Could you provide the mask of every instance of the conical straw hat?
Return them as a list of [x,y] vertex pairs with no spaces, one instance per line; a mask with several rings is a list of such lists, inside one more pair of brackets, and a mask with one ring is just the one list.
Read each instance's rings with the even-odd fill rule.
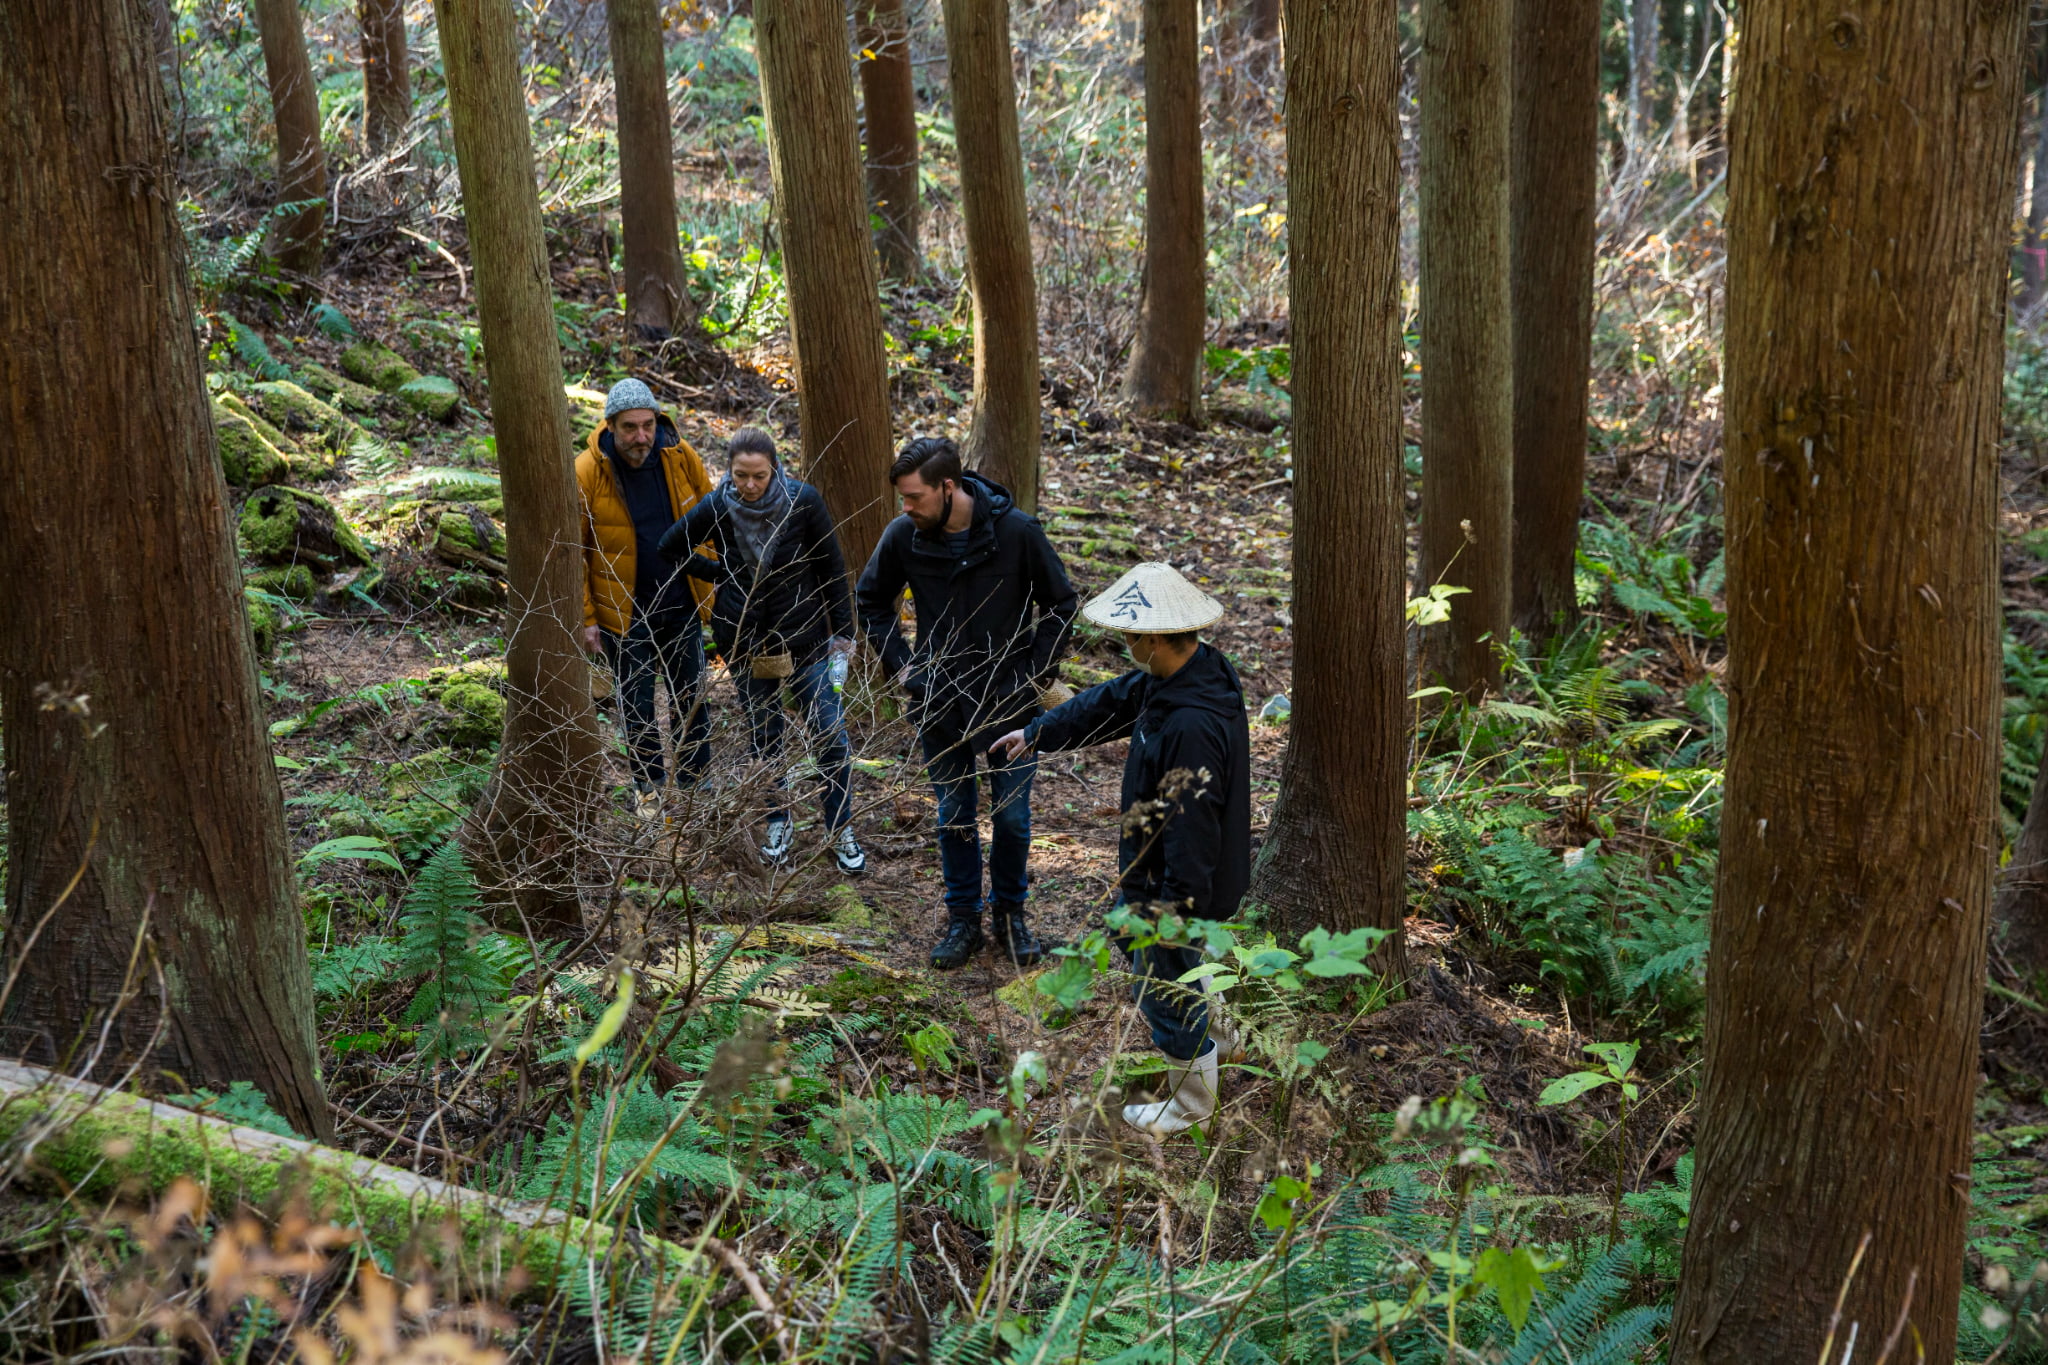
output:
[[1098,625],[1124,632],[1162,634],[1203,629],[1224,616],[1224,605],[1192,584],[1167,563],[1143,563],[1132,568],[1082,608],[1085,618]]

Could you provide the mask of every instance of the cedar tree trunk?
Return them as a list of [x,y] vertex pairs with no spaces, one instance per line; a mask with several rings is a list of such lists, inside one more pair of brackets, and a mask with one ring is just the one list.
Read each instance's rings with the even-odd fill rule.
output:
[[[201,362],[166,135],[166,105],[144,7],[121,0],[17,0],[0,8],[0,135],[13,150],[0,192],[9,245],[0,258],[0,395],[10,419],[0,426],[0,626],[0,715],[4,715],[7,806],[6,968],[19,971],[5,1002],[6,1048],[111,1078],[147,1056],[147,1083],[220,1089],[249,1080],[299,1131],[329,1137],[333,1128],[317,1074],[312,983]],[[62,477],[50,477],[52,452],[79,453],[79,395],[118,395],[126,447],[147,458],[65,460]]]
[[1200,422],[1205,332],[1205,236],[1197,0],[1143,0],[1144,87],[1146,120],[1146,238],[1138,329],[1124,389],[1133,409],[1143,416],[1189,423]]
[[961,182],[961,204],[974,309],[974,413],[962,457],[972,467],[1007,487],[1021,508],[1036,511],[1040,433],[1039,358],[1034,269],[1026,209],[1006,0],[944,0],[943,10]]
[[1628,78],[1626,97],[1625,145],[1628,156],[1636,157],[1645,153],[1654,116],[1653,101],[1659,62],[1661,15],[1659,0],[1627,0]]
[[1586,449],[1598,156],[1600,0],[1513,0],[1515,21],[1511,164],[1513,464],[1513,620],[1538,641],[1577,619],[1574,574]]
[[1251,892],[1291,928],[1376,926],[1393,930],[1376,961],[1404,977],[1405,846],[1404,559],[1398,264],[1400,147],[1397,0],[1289,0],[1285,33],[1290,279],[1294,399],[1294,707],[1278,798]]
[[1953,1354],[1966,1222],[2000,755],[1998,530],[2001,365],[2025,0],[1968,5],[1912,0],[1847,12],[1791,0],[1749,0],[1730,180],[1725,452],[1731,738],[1712,938],[1697,1173],[1672,1335],[1673,1363],[1818,1360],[1841,1294],[1836,1350],[1854,1329],[1872,1360],[1899,1323],[1908,1332],[1890,1356],[1945,1364]]
[[278,162],[278,203],[318,202],[279,221],[277,260],[285,268],[309,276],[321,269],[327,174],[316,88],[312,77],[297,0],[254,0],[275,124]]
[[1511,606],[1513,461],[1513,397],[1509,260],[1509,167],[1512,0],[1424,0],[1420,95],[1419,272],[1423,476],[1421,586],[1442,582],[1470,590],[1452,599],[1449,623],[1430,629],[1427,645],[1431,668],[1451,688],[1475,697],[1500,679],[1496,647],[1507,645]]
[[1993,920],[2001,936],[2001,951],[2017,977],[2013,985],[2030,992],[2038,988],[2034,983],[2048,968],[2048,755],[2036,776],[2019,838],[2015,842],[2011,859],[2000,877],[1993,909]]
[[868,0],[862,5],[858,40],[862,51],[860,70],[866,142],[866,182],[871,208],[880,221],[874,235],[884,277],[899,281],[913,281],[921,274],[919,160],[915,89],[903,0]]
[[411,115],[404,0],[359,0],[358,10],[361,27],[366,107],[366,136],[371,151],[382,152],[403,136]]
[[855,110],[842,11],[830,0],[759,0],[755,7],[756,39],[778,222],[783,243],[801,410],[805,477],[818,486],[835,520],[849,565],[863,565],[893,514],[887,471],[892,456],[891,421],[876,268],[863,193]]
[[525,933],[568,938],[582,931],[575,857],[597,807],[601,753],[586,664],[574,639],[582,618],[581,509],[572,471],[572,444],[512,8],[508,0],[435,0],[470,249],[506,512],[510,631],[507,649],[507,721],[493,778],[467,824],[465,841],[482,887],[498,905],[512,909]]
[[662,21],[655,0],[608,0],[609,34],[614,74],[620,163],[622,243],[627,319],[635,335],[646,341],[664,341],[688,311],[682,283]]

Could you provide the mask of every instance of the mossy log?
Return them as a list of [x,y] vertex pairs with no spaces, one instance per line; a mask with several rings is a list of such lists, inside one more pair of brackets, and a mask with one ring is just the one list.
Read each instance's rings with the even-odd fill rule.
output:
[[287,456],[267,439],[255,423],[223,404],[216,402],[214,414],[220,461],[224,477],[231,486],[256,487],[281,482],[289,476],[290,468]]
[[357,533],[325,497],[287,486],[277,485],[259,490],[244,503],[239,526],[245,554],[269,565],[304,564],[324,575],[346,564],[369,565],[370,552]]
[[597,1261],[619,1271],[716,1273],[686,1247],[636,1231],[624,1238],[613,1228],[539,1204],[506,1200],[298,1138],[279,1136],[11,1062],[0,1061],[0,1142],[25,1180],[82,1201],[156,1196],[183,1176],[207,1189],[216,1208],[299,1198],[310,1212],[358,1230],[369,1244],[388,1253],[412,1248],[446,1257],[457,1252],[467,1273],[487,1276],[497,1292],[553,1290]]
[[420,376],[397,389],[394,395],[414,411],[437,421],[447,421],[454,415],[460,401],[460,391],[452,380],[442,376]]
[[1143,549],[1133,540],[1106,535],[1076,535],[1055,533],[1047,537],[1072,567],[1074,561],[1113,559],[1134,561],[1143,558]]
[[338,361],[347,376],[383,393],[394,393],[421,376],[416,369],[391,349],[375,341],[365,340],[356,343],[343,352]]
[[366,413],[374,412],[380,395],[374,388],[350,379],[318,364],[301,365],[299,372],[305,388],[344,412]]
[[345,454],[356,439],[366,434],[358,423],[297,384],[287,381],[268,381],[251,386],[251,405],[266,419],[300,444],[300,454],[311,455],[316,451],[330,457]]

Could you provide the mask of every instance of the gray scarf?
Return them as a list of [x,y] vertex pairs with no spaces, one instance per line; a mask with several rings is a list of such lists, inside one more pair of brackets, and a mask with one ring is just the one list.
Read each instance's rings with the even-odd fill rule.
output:
[[792,505],[785,477],[777,467],[761,499],[749,504],[739,495],[728,475],[718,490],[729,513],[735,534],[735,544],[743,561],[751,568],[758,570],[771,542],[785,520]]

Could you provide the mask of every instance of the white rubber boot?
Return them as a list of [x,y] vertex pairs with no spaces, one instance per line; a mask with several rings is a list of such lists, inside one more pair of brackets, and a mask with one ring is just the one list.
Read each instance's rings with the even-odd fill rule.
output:
[[1123,1106],[1122,1115],[1125,1122],[1156,1137],[1170,1136],[1206,1120],[1215,1112],[1218,1090],[1219,1048],[1213,1039],[1202,1054],[1190,1061],[1169,1060],[1168,1081],[1172,1088],[1167,1098],[1158,1102]]

